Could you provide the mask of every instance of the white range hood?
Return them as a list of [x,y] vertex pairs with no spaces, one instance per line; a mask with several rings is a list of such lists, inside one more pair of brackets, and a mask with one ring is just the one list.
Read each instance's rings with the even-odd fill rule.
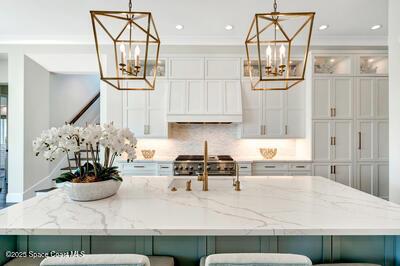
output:
[[238,80],[191,80],[189,81],[183,80],[170,81],[170,86],[168,92],[168,104],[167,121],[170,123],[192,123],[196,124],[201,123],[242,123],[243,118],[242,109],[241,82]]

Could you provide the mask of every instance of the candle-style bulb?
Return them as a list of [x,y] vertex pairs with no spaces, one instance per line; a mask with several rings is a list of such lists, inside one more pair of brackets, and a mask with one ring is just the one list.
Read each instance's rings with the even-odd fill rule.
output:
[[126,45],[122,44],[121,43],[120,48],[121,53],[125,53],[126,49],[125,51],[125,46]]
[[140,49],[138,45],[135,47],[134,55],[135,57],[135,66],[139,66],[139,63]]
[[284,45],[282,44],[280,48],[280,54],[284,57],[285,57],[286,51],[286,49]]
[[268,45],[268,47],[266,49],[267,62],[267,66],[271,66],[272,56],[272,49],[270,45]]

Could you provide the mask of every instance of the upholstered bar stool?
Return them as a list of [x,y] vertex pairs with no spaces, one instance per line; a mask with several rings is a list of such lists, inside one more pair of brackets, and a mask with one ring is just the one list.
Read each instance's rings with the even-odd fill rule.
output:
[[[4,265],[7,266],[26,266],[55,265],[59,266],[64,265],[87,265],[87,260],[101,261],[100,265],[121,265],[120,260],[127,259],[136,259],[129,256],[130,257],[123,257],[127,255],[112,254],[114,255],[86,255],[82,257],[68,258],[48,258],[44,260],[41,258],[20,258],[14,259]],[[174,260],[172,257],[156,256],[150,256],[146,258],[150,261],[150,266],[174,266]],[[125,265],[131,265],[140,266],[138,265],[148,266],[147,264],[122,264]],[[109,263],[110,259],[115,259],[115,263]],[[99,263],[95,264],[91,263],[90,265],[98,265]],[[135,256],[145,257],[146,256],[134,255]],[[75,259],[75,261],[71,261],[70,259]]]
[[291,254],[260,253],[240,253],[236,254],[217,254],[208,256],[202,259],[200,263],[201,266],[233,266],[237,265],[244,266],[255,266],[253,265],[262,266],[311,266],[312,264],[311,260],[306,256]]
[[88,265],[92,266],[99,265],[108,265],[112,266],[113,265],[118,266],[122,265],[127,266],[150,266],[150,261],[147,256],[132,254],[96,254],[92,255],[88,255],[69,257],[49,257],[43,260],[40,264],[40,266],[57,266],[66,265],[70,266],[75,265]]
[[313,266],[382,266],[378,264],[364,263],[332,263],[330,264],[317,264]]

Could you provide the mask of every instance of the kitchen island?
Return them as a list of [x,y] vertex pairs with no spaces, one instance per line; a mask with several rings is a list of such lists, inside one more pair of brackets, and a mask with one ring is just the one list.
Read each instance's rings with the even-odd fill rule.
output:
[[201,256],[212,253],[231,252],[291,252],[308,255],[314,262],[349,261],[365,261],[379,263],[383,265],[400,265],[400,206],[321,177],[241,177],[241,192],[234,190],[231,178],[210,177],[208,193],[201,191],[201,183],[192,179],[193,191],[185,191],[186,182],[190,177],[126,177],[117,195],[103,200],[92,202],[72,202],[62,189],[45,194],[0,211],[0,244],[2,256],[5,250],[71,251],[82,250],[91,253],[134,253],[175,256],[181,265],[195,265]]

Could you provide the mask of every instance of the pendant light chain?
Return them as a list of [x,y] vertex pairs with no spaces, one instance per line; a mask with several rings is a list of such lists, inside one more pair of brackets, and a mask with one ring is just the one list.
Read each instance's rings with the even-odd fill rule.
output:
[[129,12],[132,12],[132,0],[129,0]]
[[276,14],[277,10],[277,0],[274,0],[273,9],[274,7],[274,11]]

